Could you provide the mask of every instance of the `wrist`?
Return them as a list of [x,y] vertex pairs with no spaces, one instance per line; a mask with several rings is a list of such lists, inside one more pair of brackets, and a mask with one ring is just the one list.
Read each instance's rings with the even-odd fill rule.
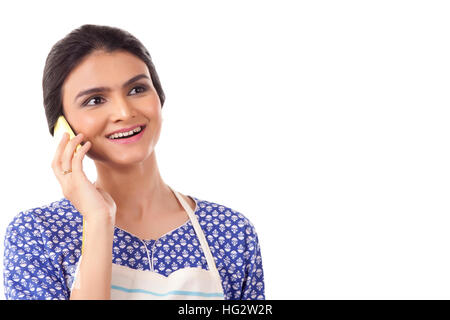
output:
[[94,225],[104,227],[113,227],[115,223],[115,216],[112,215],[108,213],[101,213],[97,212],[97,213],[89,215],[83,215],[83,217],[85,224]]
[[[112,244],[114,236],[114,223],[109,216],[99,216],[101,215],[93,217],[89,216],[83,220],[83,230],[82,247],[83,255],[92,251],[97,258],[103,253],[107,253],[111,254]],[[106,247],[109,249],[105,251]]]

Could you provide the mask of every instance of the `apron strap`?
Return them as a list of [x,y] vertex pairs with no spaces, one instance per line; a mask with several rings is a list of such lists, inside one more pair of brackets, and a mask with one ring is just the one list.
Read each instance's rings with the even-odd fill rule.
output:
[[192,223],[203,250],[208,264],[209,270],[210,270],[219,276],[219,280],[221,281],[220,276],[217,269],[209,246],[196,216],[192,209],[181,196],[178,192],[174,190],[169,186],[169,187],[174,193],[187,213]]

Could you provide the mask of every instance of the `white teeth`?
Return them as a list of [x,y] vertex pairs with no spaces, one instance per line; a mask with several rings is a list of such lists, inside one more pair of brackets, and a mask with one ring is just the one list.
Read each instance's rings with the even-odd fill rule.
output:
[[110,136],[107,138],[114,139],[119,138],[124,136],[133,135],[131,134],[139,132],[143,129],[140,127],[138,127],[128,132],[121,133],[117,133]]

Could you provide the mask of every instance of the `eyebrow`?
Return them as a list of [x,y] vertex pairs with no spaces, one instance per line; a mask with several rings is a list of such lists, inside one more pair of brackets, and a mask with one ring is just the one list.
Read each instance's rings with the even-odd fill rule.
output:
[[[74,99],[75,103],[77,99],[82,96],[100,92],[107,92],[111,91],[111,88],[107,87],[95,87],[97,88],[92,88],[85,90],[79,92]],[[146,78],[150,80],[150,78],[145,74],[139,74],[126,81],[122,86],[122,88],[124,88],[130,84],[142,78]]]

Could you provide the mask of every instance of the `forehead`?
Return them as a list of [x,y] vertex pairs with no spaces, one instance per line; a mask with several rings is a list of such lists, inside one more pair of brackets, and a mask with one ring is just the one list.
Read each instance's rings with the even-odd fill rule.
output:
[[66,78],[63,84],[62,91],[64,94],[64,99],[74,97],[81,90],[102,86],[109,87],[113,89],[120,89],[123,83],[127,80],[138,74],[144,73],[151,78],[146,64],[136,56],[126,51],[116,51],[109,53],[102,51],[95,51],[84,58],[69,74]]

